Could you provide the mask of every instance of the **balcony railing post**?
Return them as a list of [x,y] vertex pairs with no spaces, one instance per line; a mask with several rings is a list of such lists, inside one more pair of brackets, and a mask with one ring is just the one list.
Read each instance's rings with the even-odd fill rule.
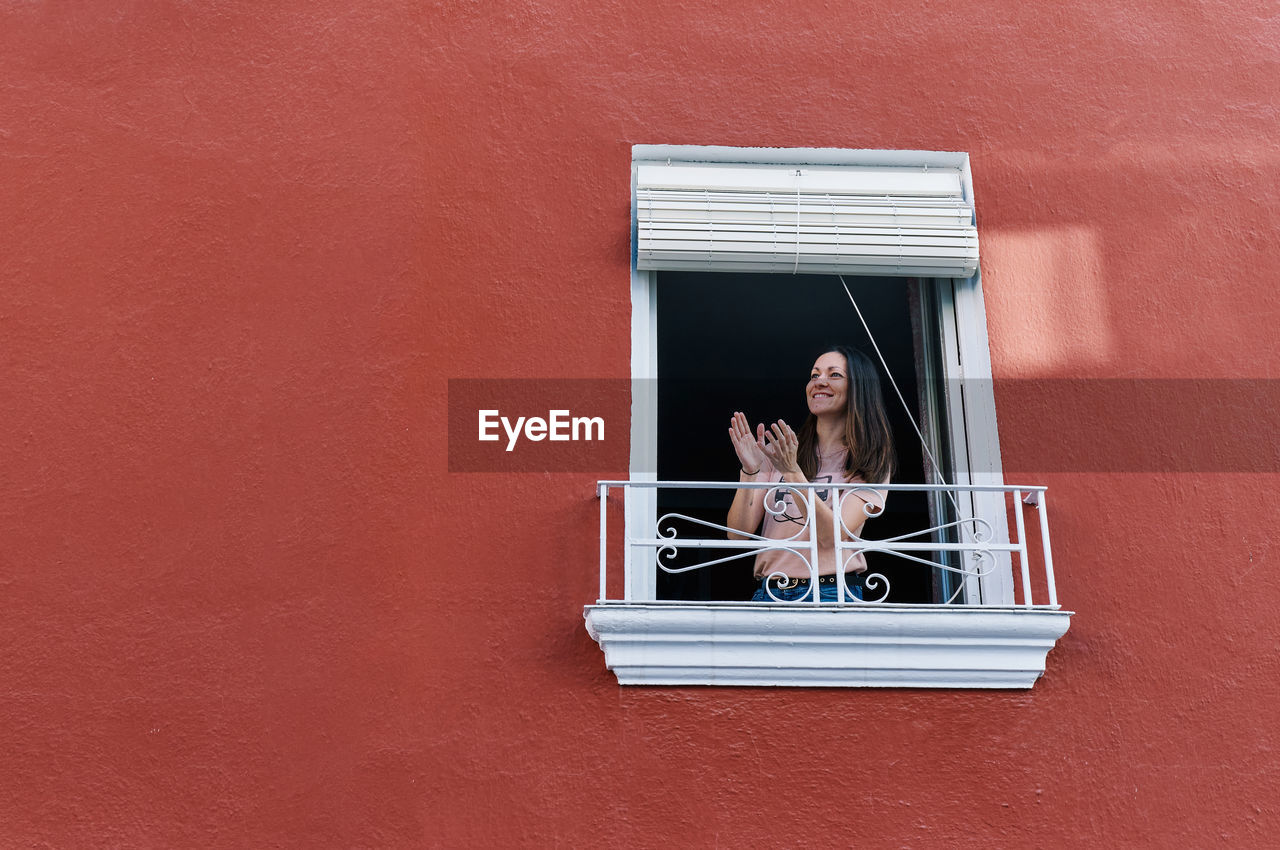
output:
[[1021,568],[1021,574],[1023,594],[1023,604],[1030,607],[1033,603],[1030,570],[1023,513],[1022,496],[1021,490],[1014,490],[1013,501],[1015,515],[1018,550]]
[[607,599],[607,519],[608,497],[608,485],[600,482],[598,490],[598,496],[600,500],[600,574],[599,601],[602,602]]
[[1050,605],[1057,608],[1058,604],[1052,558],[1047,516],[1047,494],[1041,491],[1037,507],[1039,514],[1044,562]]
[[[629,527],[627,532],[624,536],[623,556],[624,588],[624,601],[629,603],[632,599],[632,569],[633,563],[631,535],[632,531]],[[631,488],[629,484],[623,484],[624,506],[630,507],[631,502]]]
[[842,603],[848,601],[846,592],[844,564],[844,553],[842,548],[843,538],[841,522],[842,502],[843,495],[839,488],[833,483],[831,488],[833,537],[833,546],[835,555],[836,571],[837,602]]
[[818,550],[818,537],[817,518],[815,508],[817,500],[816,490],[810,485],[805,491],[810,544],[810,590],[813,596],[813,603],[821,603],[820,592]]

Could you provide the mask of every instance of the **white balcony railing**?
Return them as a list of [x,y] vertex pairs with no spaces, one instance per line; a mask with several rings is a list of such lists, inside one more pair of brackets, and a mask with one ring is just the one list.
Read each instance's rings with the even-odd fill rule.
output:
[[[643,586],[636,571],[687,572],[735,560],[747,560],[766,550],[791,550],[809,567],[812,588],[817,586],[819,563],[818,535],[812,534],[815,491],[833,489],[831,517],[836,564],[847,564],[856,553],[877,553],[958,576],[954,591],[940,604],[966,607],[985,595],[988,605],[1046,610],[1059,610],[1048,527],[1044,486],[886,484],[882,485],[816,483],[802,484],[659,481],[602,481],[598,483],[600,502],[600,605],[638,603],[653,604],[653,599],[634,599],[633,587]],[[784,495],[810,506],[794,534],[782,540],[738,532],[744,539],[727,539],[728,527],[683,513],[666,513],[654,523],[636,521],[631,502],[638,492],[665,489],[734,490],[741,488],[765,490],[765,509],[776,516],[785,508]],[[930,493],[941,514],[955,517],[939,524],[886,538],[864,536],[876,523],[864,525],[862,534],[852,533],[844,521],[842,508],[849,497],[874,491]],[[838,602],[822,601],[812,592],[802,602],[787,602],[776,597],[761,603],[731,602],[735,605],[874,606],[887,602],[891,590],[889,577],[871,570],[862,576],[866,599],[855,598],[842,574],[837,572]],[[620,491],[632,526],[622,534],[622,575],[610,582],[609,551],[618,544],[609,527],[610,493]],[[992,601],[978,587],[1008,585],[1008,571],[1015,568],[1021,593]],[[716,550],[708,560],[674,567],[672,560],[681,549]],[[873,503],[859,498],[868,519],[880,516]],[[1027,528],[1038,528],[1038,546],[1029,546]],[[680,536],[689,527],[701,532],[700,536]],[[889,498],[887,511],[893,511],[894,499]]]

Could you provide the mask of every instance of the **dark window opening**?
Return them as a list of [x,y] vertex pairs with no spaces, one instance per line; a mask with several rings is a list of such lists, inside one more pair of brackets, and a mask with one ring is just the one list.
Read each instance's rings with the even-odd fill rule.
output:
[[[733,410],[742,410],[752,424],[783,418],[797,429],[807,415],[804,389],[813,361],[825,344],[844,343],[861,349],[877,362],[874,351],[838,279],[834,276],[665,272],[657,274],[658,428],[658,476],[659,480],[736,481],[738,464],[726,432]],[[940,348],[922,336],[937,333],[937,322],[930,319],[932,283],[899,278],[845,276],[916,422],[922,422],[919,406],[933,409],[924,419],[936,430],[940,405],[919,389],[934,386],[938,366],[924,361]],[[753,557],[678,574],[657,571],[658,599],[697,600],[748,600],[758,584],[752,575]],[[881,553],[868,553],[869,572],[883,574],[890,582],[889,603],[940,603],[954,586],[945,572]],[[886,376],[881,375],[898,457],[893,483],[921,483],[927,480],[921,444]],[[869,538],[886,538],[932,527],[930,498],[924,494],[893,492],[884,515],[868,521],[862,533]],[[733,491],[662,489],[657,493],[657,516],[677,512],[723,525]],[[668,566],[687,566],[731,555],[729,550],[683,548]],[[710,529],[680,528],[680,536],[716,536]],[[945,474],[949,459],[937,457]],[[935,498],[931,512],[936,517],[940,504]]]

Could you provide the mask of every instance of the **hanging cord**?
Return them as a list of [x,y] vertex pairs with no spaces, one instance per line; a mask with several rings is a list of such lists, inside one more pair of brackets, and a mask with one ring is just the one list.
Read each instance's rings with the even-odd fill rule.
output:
[[[850,301],[853,306],[879,360],[919,440],[923,452],[928,459],[939,483],[946,485],[947,481],[928,446],[927,442],[896,382],[855,299],[842,275],[837,275]],[[962,511],[953,491],[947,490],[946,492],[958,518],[962,517]],[[965,587],[965,582],[959,582],[955,590],[947,600],[947,604],[953,603]],[[963,539],[965,533],[963,523],[956,528]]]
[[[853,306],[882,367],[912,426],[920,442],[921,448],[928,459],[938,482],[946,486],[947,482],[935,458],[929,448],[927,442],[895,380],[855,299],[842,275],[837,275],[850,301]],[[953,492],[948,489],[947,494],[959,518],[962,512]]]

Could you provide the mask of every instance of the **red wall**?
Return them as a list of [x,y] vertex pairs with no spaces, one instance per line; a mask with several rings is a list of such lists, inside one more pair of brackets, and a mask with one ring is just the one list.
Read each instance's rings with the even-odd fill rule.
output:
[[[1037,453],[1092,416],[1099,439],[1160,439],[1162,424],[1118,410],[1075,410],[1070,392],[1050,393],[1043,418],[1002,409],[1004,451],[1049,490],[1061,598],[1078,616],[1028,693],[619,688],[582,626],[581,606],[596,595],[595,474],[466,474],[447,471],[447,378],[624,377],[629,372],[628,183],[633,142],[964,150],[972,153],[994,366],[998,377],[1272,378],[1280,368],[1278,80],[1280,29],[1270,3],[1215,0],[1193,3],[651,3],[139,2],[80,4],[7,2],[0,9],[0,481],[0,754],[0,844],[7,846],[635,846],[756,844],[894,846],[1258,846],[1279,828],[1276,706],[1280,691],[1274,434],[1258,431],[1257,470],[1163,469],[1034,472]],[[1223,437],[1189,397],[1208,444]]]

